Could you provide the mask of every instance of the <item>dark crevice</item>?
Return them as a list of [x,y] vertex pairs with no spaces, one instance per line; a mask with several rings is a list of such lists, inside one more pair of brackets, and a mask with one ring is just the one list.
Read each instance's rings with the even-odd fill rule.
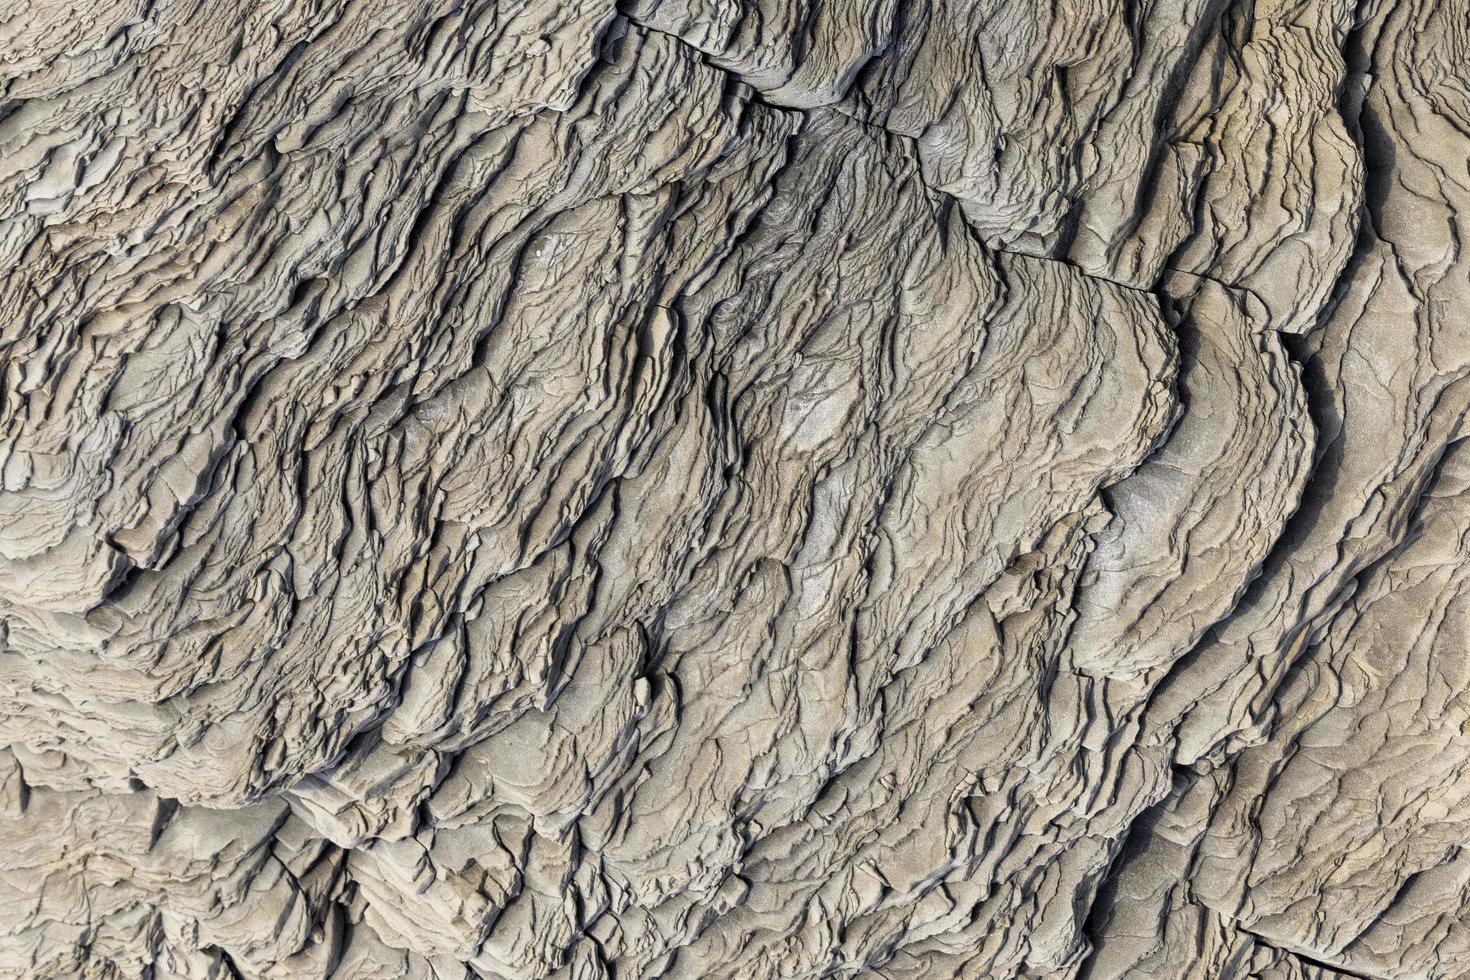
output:
[[1357,980],[1391,980],[1387,976],[1353,969],[1331,959],[1323,958],[1316,954],[1305,953],[1294,947],[1280,944],[1237,923],[1236,927],[1239,931],[1250,937],[1255,944],[1273,950],[1297,960],[1304,964]]

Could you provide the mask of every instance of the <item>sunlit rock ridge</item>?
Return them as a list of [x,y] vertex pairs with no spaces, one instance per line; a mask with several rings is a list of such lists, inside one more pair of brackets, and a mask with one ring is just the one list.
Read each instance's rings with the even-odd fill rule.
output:
[[1469,0],[12,0],[0,5],[0,978],[7,980],[816,980],[1470,978],[1470,134]]

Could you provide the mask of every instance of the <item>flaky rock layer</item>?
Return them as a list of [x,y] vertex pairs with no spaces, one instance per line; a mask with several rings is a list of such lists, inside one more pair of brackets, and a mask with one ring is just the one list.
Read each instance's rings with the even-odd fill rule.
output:
[[0,24],[0,977],[496,980],[674,978],[1470,978],[1470,457],[1463,447],[1470,381],[1470,6],[1449,0],[14,0]]

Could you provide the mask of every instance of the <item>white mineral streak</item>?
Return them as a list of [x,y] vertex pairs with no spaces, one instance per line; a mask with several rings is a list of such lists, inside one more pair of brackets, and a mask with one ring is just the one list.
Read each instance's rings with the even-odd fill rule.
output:
[[1470,0],[12,0],[0,4],[0,979],[675,980],[1041,978],[1470,978],[1470,455],[1470,53]]

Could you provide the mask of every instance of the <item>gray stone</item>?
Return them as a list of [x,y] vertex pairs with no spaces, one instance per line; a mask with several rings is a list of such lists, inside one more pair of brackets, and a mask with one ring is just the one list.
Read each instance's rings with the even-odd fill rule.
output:
[[14,0],[0,29],[0,979],[471,980],[1113,978],[1470,978],[1470,457],[1463,447],[1470,392],[1470,7],[1460,0],[359,0]]

